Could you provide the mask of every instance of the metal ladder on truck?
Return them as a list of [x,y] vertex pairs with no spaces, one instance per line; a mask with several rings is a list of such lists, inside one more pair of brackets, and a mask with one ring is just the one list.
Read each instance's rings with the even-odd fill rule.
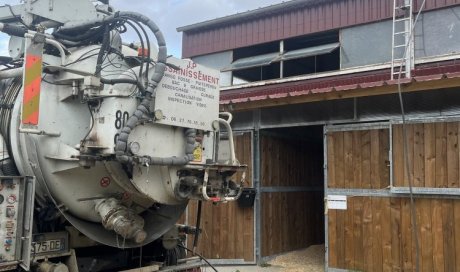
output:
[[413,26],[413,6],[412,4],[413,0],[394,0],[393,11],[392,45],[391,77],[392,80],[402,78],[411,78],[411,71],[414,67],[414,45],[412,32]]

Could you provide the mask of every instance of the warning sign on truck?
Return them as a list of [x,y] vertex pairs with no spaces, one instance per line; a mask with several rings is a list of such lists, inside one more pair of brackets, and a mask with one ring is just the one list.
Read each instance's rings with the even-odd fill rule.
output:
[[212,122],[218,119],[219,103],[219,71],[211,69],[195,63],[190,60],[171,59],[167,61],[180,68],[179,70],[167,66],[165,74],[157,89],[155,103],[155,111],[163,118],[157,121],[163,124],[207,130],[212,130]]

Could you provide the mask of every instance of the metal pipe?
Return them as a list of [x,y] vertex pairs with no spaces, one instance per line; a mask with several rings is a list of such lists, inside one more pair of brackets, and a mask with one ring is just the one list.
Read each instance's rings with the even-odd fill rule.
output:
[[64,65],[65,65],[66,58],[66,54],[64,49],[62,45],[58,42],[54,40],[47,38],[46,38],[45,42],[57,48],[60,53],[61,59],[61,64]]
[[226,127],[228,134],[230,151],[231,160],[230,158],[231,164],[232,165],[237,165],[236,157],[235,152],[234,142],[233,137],[233,132],[231,127],[228,121],[224,119],[220,118],[217,120]]
[[172,165],[180,166],[184,165],[188,163],[193,160],[193,152],[195,147],[196,137],[196,130],[190,128],[185,131],[186,144],[185,149],[185,155],[182,157],[152,157],[148,156],[141,159],[141,164],[148,166],[151,165],[167,165],[174,166]]
[[233,196],[227,196],[223,198],[220,198],[216,200],[211,198],[207,193],[207,188],[209,180],[209,172],[207,169],[204,174],[203,185],[203,189],[202,187],[201,194],[202,196],[205,201],[219,202],[223,202],[236,201],[241,196],[243,191],[243,187],[246,175],[246,172],[243,172],[242,177],[240,183],[240,187],[237,194]]
[[29,129],[24,129],[20,128],[18,132],[28,134],[41,135],[53,137],[60,137],[61,135],[61,133],[59,132],[49,132],[41,130]]
[[227,118],[227,122],[230,124],[231,123],[233,119],[233,115],[229,112],[220,112],[219,115],[224,116],[228,117]]
[[22,76],[23,72],[23,68],[22,67],[20,68],[16,68],[4,70],[0,71],[0,80],[12,78],[16,78]]
[[[61,60],[61,65],[65,65],[66,54],[64,49],[62,45],[58,42],[49,38],[45,38],[45,43],[46,43],[55,47],[60,52]],[[33,38],[34,36],[34,35],[30,33],[26,33],[24,36],[27,38]]]

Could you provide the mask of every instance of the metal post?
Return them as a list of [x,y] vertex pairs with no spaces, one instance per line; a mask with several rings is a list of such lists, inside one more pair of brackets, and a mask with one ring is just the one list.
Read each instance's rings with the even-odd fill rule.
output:
[[261,206],[260,171],[260,133],[258,129],[253,132],[253,177],[254,187],[256,191],[255,204],[255,231],[254,229],[255,235],[255,257],[257,264],[261,259]]
[[[280,78],[282,79],[284,76],[284,63],[281,59],[280,64]],[[284,40],[281,40],[280,43],[280,55],[284,53]]]
[[328,214],[327,207],[326,202],[327,204],[328,190],[328,167],[327,146],[327,126],[324,126],[323,133],[323,138],[324,144],[323,142],[324,151],[323,149],[324,155],[324,206],[325,204],[324,211],[324,216],[325,242],[325,271],[327,272],[328,270],[328,255],[329,251],[328,246]]
[[260,165],[261,167],[260,158],[260,125],[261,113],[259,109],[253,111],[253,118],[254,126],[252,151],[253,157],[253,184],[256,191],[255,203],[254,210],[254,221],[255,227],[254,231],[255,241],[255,259],[256,263],[259,263],[262,257],[261,248],[261,194]]

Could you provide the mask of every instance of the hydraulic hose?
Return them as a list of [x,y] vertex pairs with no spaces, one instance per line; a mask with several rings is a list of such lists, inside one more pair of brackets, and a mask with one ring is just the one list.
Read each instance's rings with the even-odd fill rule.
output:
[[[145,24],[154,34],[157,40],[159,49],[158,57],[158,61],[155,67],[154,72],[147,86],[145,97],[136,110],[122,129],[117,141],[115,148],[116,155],[118,160],[123,163],[133,163],[133,158],[127,155],[125,151],[127,146],[128,139],[131,132],[137,125],[142,116],[150,112],[149,108],[152,100],[154,91],[163,77],[165,72],[167,57],[167,49],[164,37],[157,25],[147,17],[138,13],[128,12],[121,12],[117,15],[122,18],[126,18]],[[169,157],[165,158],[157,157],[144,157],[139,160],[139,162],[145,165],[185,165],[193,159],[193,152],[196,134],[195,129],[186,129],[185,136],[187,140],[185,156],[181,157]]]
[[143,92],[145,92],[145,90],[144,86],[140,81],[132,79],[111,79],[101,78],[101,83],[106,84],[112,85],[119,84],[124,84],[122,83],[135,85]]
[[70,35],[64,34],[58,31],[51,34],[56,38],[59,39],[61,39],[73,42],[80,42],[83,40],[91,39],[99,35],[104,32],[105,29],[103,27],[94,30],[90,30],[82,34],[72,35]]
[[127,153],[128,139],[130,134],[138,124],[142,117],[150,112],[150,105],[153,99],[153,95],[156,89],[164,75],[167,61],[167,51],[166,42],[162,33],[156,24],[146,16],[135,12],[117,12],[115,15],[108,16],[101,20],[76,24],[67,24],[60,28],[64,32],[86,29],[104,24],[104,23],[111,22],[119,18],[128,19],[144,24],[153,32],[158,44],[158,59],[151,77],[147,85],[145,92],[145,96],[133,114],[129,118],[125,125],[121,130],[115,146],[115,152],[117,160],[124,164],[131,164],[135,162],[147,165],[184,165],[193,160],[193,152],[196,133],[196,129],[187,129],[185,133],[187,140],[185,156],[181,157],[168,157],[164,158],[156,157],[144,157],[135,159]]
[[3,70],[0,70],[0,80],[14,78],[21,77],[23,74],[23,69],[22,67],[20,68],[15,68]]
[[98,54],[96,67],[95,76],[100,77],[102,69],[102,64],[104,60],[104,57],[105,53],[110,46],[110,30],[109,25],[107,25],[103,28],[105,28],[104,32],[103,41],[100,50]]
[[[150,113],[150,105],[153,99],[153,94],[156,88],[163,77],[165,72],[167,57],[167,49],[164,37],[157,25],[147,17],[141,14],[133,12],[120,12],[117,16],[127,18],[144,24],[153,32],[157,40],[159,49],[157,65],[155,67],[154,72],[147,86],[144,98],[137,108],[135,112],[131,115],[126,124],[122,129],[117,141],[115,148],[116,159],[122,163],[134,163],[133,158],[126,153],[128,143],[128,139],[131,132],[137,125],[140,119],[146,114]],[[144,164],[170,163],[176,163],[184,161],[175,158],[144,158]]]
[[2,161],[0,161],[0,175],[3,176],[18,176],[18,171],[14,162],[11,158],[9,158]]
[[158,165],[179,166],[184,165],[193,160],[193,152],[195,147],[196,129],[187,129],[185,132],[186,139],[187,139],[185,151],[185,155],[182,157],[168,157],[164,158],[160,157],[152,157],[148,156],[140,158],[139,162],[144,165]]

